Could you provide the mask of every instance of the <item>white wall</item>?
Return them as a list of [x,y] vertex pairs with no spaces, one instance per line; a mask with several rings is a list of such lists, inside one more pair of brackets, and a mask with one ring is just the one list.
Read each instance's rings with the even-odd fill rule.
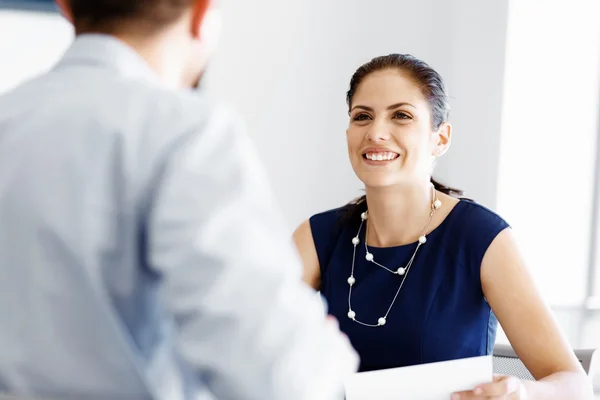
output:
[[22,82],[50,68],[63,53],[72,41],[73,29],[59,14],[0,10],[0,60],[0,93],[10,89]]
[[[599,2],[595,0],[576,0],[567,8],[561,1],[512,1],[509,9],[507,0],[488,2],[469,0],[374,1],[367,4],[358,0],[298,1],[258,0],[250,2],[224,1],[225,28],[222,46],[208,73],[208,87],[232,103],[245,118],[251,134],[266,165],[277,196],[289,221],[290,230],[313,213],[341,205],[362,192],[347,160],[344,132],[347,124],[345,97],[349,78],[357,66],[375,56],[392,52],[409,52],[427,61],[445,77],[452,97],[453,147],[439,164],[436,175],[448,183],[466,189],[468,195],[498,211],[514,226],[526,257],[545,296],[555,305],[580,303],[584,292],[589,244],[592,178],[598,104],[598,51],[600,47]],[[51,66],[72,40],[72,29],[59,15],[0,11],[0,93]]]
[[[340,205],[361,194],[361,184],[354,176],[347,159],[345,136],[347,121],[345,96],[350,76],[358,66],[375,56],[392,52],[409,52],[427,61],[445,77],[452,95],[452,121],[455,126],[453,148],[439,164],[436,175],[448,183],[466,189],[469,195],[491,207],[495,207],[500,111],[507,1],[487,3],[471,0],[373,1],[367,8],[364,2],[356,0],[300,1],[259,0],[250,2],[223,2],[225,29],[221,48],[209,71],[207,86],[233,104],[246,119],[250,132],[267,167],[277,196],[290,222],[290,230],[313,213]],[[50,67],[71,42],[72,30],[60,16],[53,14],[0,11],[0,52],[13,62],[0,62],[0,92]],[[484,171],[483,178],[474,172]]]
[[[225,30],[220,50],[207,75],[207,87],[233,104],[245,118],[288,220],[290,230],[313,213],[341,205],[361,193],[361,185],[354,175],[348,162],[344,134],[347,124],[345,97],[349,79],[357,66],[375,56],[392,52],[409,52],[427,61],[445,77],[452,97],[454,136],[452,150],[439,162],[436,175],[448,183],[465,189],[470,197],[500,211],[515,228],[527,258],[546,297],[554,304],[576,303],[582,297],[589,245],[589,224],[598,86],[590,77],[597,77],[600,33],[595,14],[600,3],[592,0],[577,0],[567,10],[558,2],[544,2],[544,13],[539,12],[542,0],[511,3],[509,38],[507,48],[508,1],[485,2],[469,0],[372,1],[367,8],[362,0],[308,0],[298,1],[258,0],[252,2],[224,1]],[[0,11],[0,92],[50,67],[72,40],[72,29],[59,15]],[[545,191],[558,181],[565,190],[560,194]],[[555,30],[556,20],[569,25],[569,29]],[[558,57],[565,54],[585,62]],[[531,29],[531,21],[536,21],[536,29]]]
[[470,0],[373,1],[368,4],[361,0],[312,0],[294,1],[263,0],[248,2],[224,2],[225,30],[219,53],[208,74],[208,87],[232,103],[246,119],[250,132],[267,167],[277,196],[289,220],[291,229],[315,212],[339,206],[361,194],[361,184],[355,177],[348,162],[345,138],[347,119],[345,95],[351,75],[358,66],[375,56],[395,52],[408,52],[427,61],[446,78],[453,100],[454,143],[450,152],[438,165],[437,175],[448,183],[466,189],[469,195],[491,207],[495,206],[505,41],[507,1],[485,2]]
[[[367,6],[359,0],[293,1],[262,0],[257,2],[223,2],[226,25],[221,49],[209,72],[209,87],[230,101],[243,114],[268,170],[277,195],[290,222],[290,230],[313,213],[341,205],[360,193],[361,185],[354,176],[347,159],[344,132],[348,123],[344,98],[350,76],[357,66],[374,56],[392,52],[409,52],[427,61],[444,76],[450,88],[454,137],[451,151],[439,162],[436,175],[450,184],[467,190],[467,195],[501,213],[513,227],[544,296],[553,305],[579,304],[582,300],[590,237],[591,193],[597,113],[599,28],[597,0],[577,0],[567,9],[561,1],[512,1],[509,14],[508,1],[483,2],[475,0],[426,0],[410,2],[373,1]],[[557,180],[564,189],[561,193],[552,192]],[[507,24],[511,29],[507,44]]]
[[[453,0],[444,3],[447,10],[441,10],[436,6],[441,23],[433,27],[434,36],[447,37],[447,43],[441,43],[437,50],[440,65],[449,66],[440,68],[448,82],[452,101],[451,121],[454,129],[454,137],[451,149],[438,165],[436,175],[450,184],[466,190],[466,195],[493,209],[496,208],[500,134],[504,77],[508,1]],[[444,2],[433,1],[437,6]]]
[[512,224],[519,238],[524,254],[544,295],[553,305],[579,305],[584,300],[590,243],[593,180],[597,130],[600,65],[600,2],[593,0],[578,0],[569,2],[568,8],[562,1],[515,1],[510,2],[510,19],[508,31],[507,65],[499,185],[498,209]]

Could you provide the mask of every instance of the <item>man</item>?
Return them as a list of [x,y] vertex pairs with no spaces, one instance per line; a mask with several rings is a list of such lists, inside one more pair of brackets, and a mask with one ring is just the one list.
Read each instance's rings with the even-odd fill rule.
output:
[[0,98],[0,390],[59,399],[190,399],[203,395],[218,399],[301,400],[331,399],[340,393],[344,378],[357,367],[356,355],[334,325],[325,322],[317,295],[301,284],[301,266],[282,223],[250,143],[233,116],[190,88],[197,86],[216,38],[218,19],[208,0],[61,0],[59,6],[76,27],[76,41],[54,69]]

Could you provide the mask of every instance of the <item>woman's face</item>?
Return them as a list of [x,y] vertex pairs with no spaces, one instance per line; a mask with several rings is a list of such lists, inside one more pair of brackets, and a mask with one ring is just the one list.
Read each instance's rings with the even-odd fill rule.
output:
[[356,89],[351,105],[349,126],[347,132],[348,152],[353,169],[360,180],[368,187],[382,187],[403,184],[417,184],[429,181],[435,158],[443,153],[449,145],[451,129],[449,124],[443,123],[437,131],[433,130],[429,105],[418,86],[403,72],[393,68],[372,73],[365,77]]

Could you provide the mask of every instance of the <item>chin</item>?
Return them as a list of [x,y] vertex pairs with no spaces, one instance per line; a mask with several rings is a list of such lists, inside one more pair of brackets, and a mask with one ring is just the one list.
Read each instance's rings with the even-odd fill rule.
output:
[[356,175],[367,187],[383,187],[397,184],[403,180],[402,177],[403,173],[399,171],[395,171],[373,170],[368,168],[364,169],[362,168],[358,168],[354,170]]
[[367,188],[380,189],[398,185],[399,184],[398,180],[393,177],[383,177],[379,178],[369,177],[359,177],[359,178]]

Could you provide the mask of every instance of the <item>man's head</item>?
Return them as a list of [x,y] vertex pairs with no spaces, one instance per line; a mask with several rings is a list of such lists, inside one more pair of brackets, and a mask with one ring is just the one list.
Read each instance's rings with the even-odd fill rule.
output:
[[[93,33],[108,34],[118,37],[138,50],[148,60],[160,73],[173,75],[176,68],[181,75],[182,86],[193,86],[197,83],[216,44],[220,27],[216,11],[212,6],[215,0],[55,0],[65,16],[73,23],[77,34]],[[155,57],[161,52],[160,58]]]

